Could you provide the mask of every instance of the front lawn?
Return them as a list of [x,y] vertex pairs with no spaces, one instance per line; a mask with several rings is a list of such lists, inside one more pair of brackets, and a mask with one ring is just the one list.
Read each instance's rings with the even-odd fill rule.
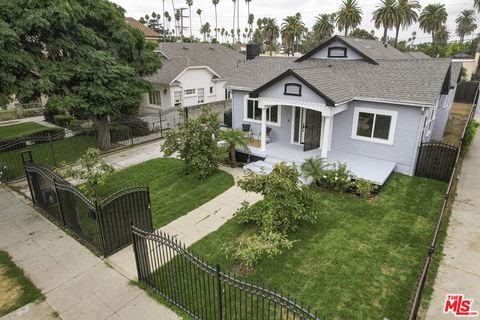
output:
[[25,122],[22,123],[11,125],[0,126],[0,139],[3,140],[11,139],[12,138],[28,136],[35,133],[40,132],[48,128],[48,127],[35,122]]
[[[315,204],[321,211],[317,224],[301,226],[297,232],[291,234],[291,239],[298,240],[292,249],[271,260],[265,259],[257,265],[255,271],[243,275],[248,279],[263,284],[268,288],[282,292],[308,306],[322,318],[335,319],[403,319],[407,317],[413,292],[426,255],[446,188],[445,183],[427,179],[394,174],[383,188],[375,202],[354,198],[350,195],[319,191]],[[193,245],[192,250],[212,264],[219,263],[225,271],[238,272],[238,264],[225,256],[222,246],[248,232],[251,227],[240,225],[233,219],[216,231]]]
[[99,196],[106,196],[125,187],[135,185],[147,185],[150,190],[153,224],[155,228],[159,228],[198,207],[219,195],[234,185],[234,180],[231,175],[223,171],[219,170],[213,175],[203,180],[199,180],[183,174],[183,161],[177,159],[167,158],[159,158],[136,165],[117,172],[108,178],[105,184],[99,190]]
[[24,305],[39,299],[43,299],[44,297],[38,288],[37,289],[25,275],[22,269],[18,268],[12,261],[7,252],[0,251],[0,317],[10,312],[15,310]]

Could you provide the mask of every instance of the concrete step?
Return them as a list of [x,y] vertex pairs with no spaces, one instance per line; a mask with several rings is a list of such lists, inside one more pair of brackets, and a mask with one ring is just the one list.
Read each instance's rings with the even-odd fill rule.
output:
[[243,167],[244,171],[249,170],[256,173],[261,174],[267,174],[271,173],[275,164],[264,161],[258,161],[247,164]]

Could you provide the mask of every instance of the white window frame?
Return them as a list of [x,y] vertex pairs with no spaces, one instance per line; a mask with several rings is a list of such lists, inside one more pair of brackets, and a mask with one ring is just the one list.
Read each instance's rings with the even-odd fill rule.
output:
[[[149,93],[149,104],[152,105],[156,105],[161,106],[162,97],[162,93],[160,89],[153,88]],[[159,101],[153,101],[152,103],[152,100],[157,100],[157,97]],[[158,103],[155,103],[156,102]]]
[[[175,90],[175,92],[174,90],[172,94],[174,105],[175,107],[179,107],[183,105],[182,92],[181,90]],[[178,93],[179,93],[180,97],[179,99],[175,99],[175,94]]]
[[[397,121],[398,113],[397,111],[359,107],[355,107],[352,127],[351,137],[352,139],[383,144],[393,145],[394,138]],[[375,128],[376,115],[392,116],[391,117],[389,132],[389,139],[383,139],[371,137],[358,136],[357,134],[359,115],[359,113],[370,113],[375,115],[373,128],[372,129],[372,135]]]
[[[254,101],[258,101],[258,99],[250,98],[249,98],[247,94],[244,98],[244,122],[256,123],[261,124],[262,121],[249,118],[248,117],[248,100]],[[281,127],[281,114],[282,106],[278,104],[278,109],[277,122],[274,122],[266,121],[267,125],[271,126],[280,127]]]
[[[184,97],[191,97],[195,96],[197,92],[196,89],[187,89],[185,90],[184,91]],[[191,93],[188,93],[189,92]]]
[[[197,91],[198,93],[197,98],[198,96],[197,103],[201,104],[205,103],[205,89],[203,88],[198,88]],[[202,95],[200,95],[200,93],[202,90]]]
[[[210,86],[209,89],[209,96],[215,96],[215,90],[216,92],[215,88],[216,89],[214,85],[212,86]],[[211,88],[211,93],[210,91]]]

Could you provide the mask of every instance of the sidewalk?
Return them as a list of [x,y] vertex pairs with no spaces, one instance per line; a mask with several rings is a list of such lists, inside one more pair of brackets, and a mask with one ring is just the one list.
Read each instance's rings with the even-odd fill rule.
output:
[[[187,246],[189,246],[216,230],[229,220],[241,205],[243,201],[254,203],[261,199],[261,195],[254,193],[246,193],[237,186],[233,186],[226,191],[215,198],[165,226],[159,229],[174,237]],[[134,254],[131,244],[130,245],[107,259],[112,266],[126,277],[130,279],[136,279],[137,277]],[[222,166],[221,169],[231,174],[236,180],[243,175],[243,171],[240,167],[234,169]]]
[[0,318],[1,320],[18,319],[58,319],[54,312],[62,319],[122,320],[141,319],[170,320],[179,318],[174,312],[148,297],[144,291],[129,284],[127,279],[102,261],[79,243],[27,205],[26,200],[4,187],[0,186],[0,249],[7,251],[12,257],[14,262],[25,271],[32,281],[46,295],[46,300],[38,304],[32,303]]
[[480,197],[480,185],[479,181],[480,171],[480,142],[479,131],[463,162],[458,184],[456,198],[453,206],[443,251],[443,257],[434,286],[434,291],[427,314],[426,319],[454,319],[453,314],[444,314],[443,310],[446,294],[464,294],[466,299],[474,299],[472,310],[480,312]]

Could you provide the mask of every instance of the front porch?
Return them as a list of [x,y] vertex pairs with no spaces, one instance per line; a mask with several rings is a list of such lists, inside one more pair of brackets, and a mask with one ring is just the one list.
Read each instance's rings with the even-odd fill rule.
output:
[[[261,148],[249,147],[251,154],[266,159],[245,165],[244,169],[248,169],[260,173],[269,173],[275,164],[283,161],[289,163],[294,163],[298,165],[302,164],[306,158],[314,157],[322,155],[321,149],[317,149],[305,151],[303,145],[294,144],[285,142],[266,143],[264,152]],[[342,162],[347,164],[348,168],[354,173],[355,177],[367,180],[378,185],[383,185],[388,178],[395,169],[396,163],[389,161],[377,159],[346,152],[334,150],[329,150],[326,160],[330,163],[338,163]]]

